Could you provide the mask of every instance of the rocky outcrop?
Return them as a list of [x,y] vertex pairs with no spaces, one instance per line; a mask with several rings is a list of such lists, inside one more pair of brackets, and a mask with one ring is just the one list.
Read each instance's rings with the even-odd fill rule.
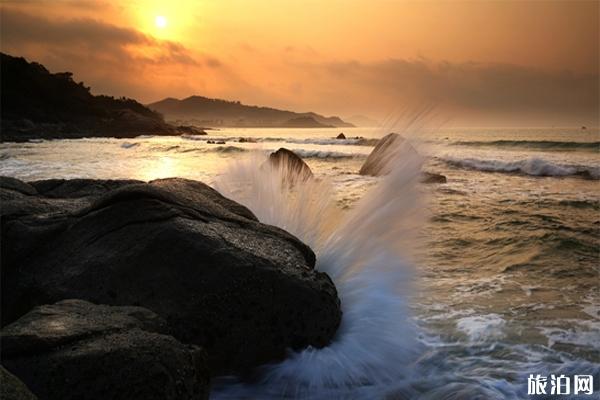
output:
[[0,365],[0,399],[5,400],[37,400],[37,398],[27,387],[24,383]]
[[292,151],[285,148],[281,148],[269,155],[269,162],[272,167],[281,170],[284,177],[288,182],[304,181],[313,177],[313,174],[309,166],[296,154]]
[[41,138],[77,138],[95,136],[130,138],[145,134],[160,135],[205,134],[202,130],[189,126],[174,126],[165,122],[161,115],[132,99],[90,94],[90,89],[81,82],[76,83],[70,72],[51,73],[41,64],[1,53],[0,60],[2,74],[0,78],[0,94],[2,107],[0,141],[24,141]]
[[1,337],[2,362],[4,366],[26,383],[33,393],[42,399],[54,400],[85,399],[208,399],[210,377],[205,352],[197,346],[185,345],[168,335],[167,323],[152,311],[139,307],[115,307],[96,305],[80,300],[65,300],[52,305],[45,305],[34,309],[2,330]]
[[260,223],[248,209],[224,197],[203,183],[181,179],[166,179],[143,183],[134,181],[56,180],[26,183],[2,178],[0,192],[2,200],[2,324],[11,323],[35,306],[72,298],[87,300],[98,304],[143,306],[155,312],[167,321],[175,338],[182,342],[200,345],[207,350],[212,374],[246,371],[262,363],[283,357],[287,348],[298,349],[308,346],[322,347],[329,343],[340,323],[341,311],[335,288],[328,275],[314,270],[315,256],[311,249],[283,230]]
[[191,135],[207,135],[206,131],[203,129],[201,129],[191,125],[179,125],[175,128],[182,134]]
[[[377,144],[360,169],[359,174],[363,175],[378,176],[386,175],[390,173],[394,165],[394,160],[400,157],[404,154],[409,155],[416,155],[417,152],[412,145],[401,136],[395,133],[390,133],[379,140]],[[446,183],[446,177],[442,175],[428,172],[423,172],[421,179],[421,183]]]
[[386,175],[391,171],[394,158],[402,151],[413,152],[417,151],[401,136],[395,133],[390,133],[379,140],[379,141],[364,163],[359,172],[360,175],[381,176]]
[[434,183],[445,183],[447,182],[447,178],[443,175],[435,173],[427,172],[423,172],[422,175],[420,182],[423,183],[427,184]]

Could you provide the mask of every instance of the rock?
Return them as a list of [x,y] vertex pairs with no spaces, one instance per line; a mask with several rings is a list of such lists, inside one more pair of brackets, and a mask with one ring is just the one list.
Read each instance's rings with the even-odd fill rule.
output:
[[[399,135],[395,133],[390,133],[379,140],[379,141],[361,168],[358,174],[365,175],[378,176],[387,175],[391,170],[393,166],[393,160],[401,154],[417,154],[416,150],[403,138]],[[446,183],[447,179],[443,175],[427,172],[423,172],[420,182],[428,184],[431,183]]]
[[392,168],[392,161],[400,152],[407,151],[416,153],[416,151],[406,140],[396,133],[390,133],[379,140],[377,144],[361,168],[359,172],[360,175],[380,176],[388,174]]
[[176,128],[178,132],[182,134],[199,135],[207,135],[207,133],[202,129],[200,129],[194,126],[188,125],[178,125]]
[[50,179],[48,180],[34,181],[30,184],[35,188],[37,192],[45,197],[54,198],[77,198],[100,195],[117,188],[132,184],[140,184],[144,182],[136,180],[104,180],[82,179],[73,179],[69,180],[61,179]]
[[80,300],[65,300],[54,304],[37,307],[21,318],[3,329],[1,339],[3,363],[9,370],[22,379],[38,397],[49,400],[90,399],[207,399],[210,380],[205,352],[197,346],[182,344],[167,334],[166,322],[149,310],[139,307],[115,307],[96,305]]
[[144,183],[88,180],[68,181],[40,181],[30,184],[41,194],[26,196],[10,188],[0,188],[0,193],[10,192],[0,211],[2,215],[2,325],[12,322],[35,306],[72,298],[87,300],[98,304],[142,306],[151,309],[167,321],[175,337],[182,342],[200,345],[208,351],[211,369],[214,374],[246,371],[260,364],[284,357],[287,348],[322,347],[328,344],[338,327],[341,317],[340,305],[334,285],[326,274],[314,270],[315,256],[311,249],[293,236],[278,228],[261,224],[247,208],[224,197],[203,183],[184,179],[165,179]]
[[434,183],[445,183],[447,182],[447,178],[443,175],[435,173],[425,172],[423,172],[422,175],[421,179],[421,183],[429,184]]
[[24,383],[0,365],[0,399],[5,400],[36,400],[37,398],[27,387]]
[[0,187],[10,189],[21,194],[26,195],[33,195],[37,194],[37,190],[33,186],[19,180],[15,178],[2,176],[0,178]]
[[285,179],[291,183],[298,181],[304,181],[312,178],[313,176],[311,169],[297,154],[285,148],[281,148],[269,155],[269,162],[272,167],[282,169]]
[[345,137],[344,133],[340,133],[336,138],[337,139],[346,139],[346,135]]

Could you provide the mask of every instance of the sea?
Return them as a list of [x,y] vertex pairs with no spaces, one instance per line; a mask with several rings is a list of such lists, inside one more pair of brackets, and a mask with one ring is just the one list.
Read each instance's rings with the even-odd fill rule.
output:
[[[160,178],[179,177],[200,180],[250,208],[262,222],[280,226],[309,244],[317,255],[317,268],[328,273],[337,285],[344,315],[338,332],[329,347],[290,352],[286,360],[262,367],[251,377],[221,377],[214,381],[211,399],[562,399],[600,398],[600,130],[589,128],[444,128],[399,131],[417,152],[397,156],[392,173],[384,177],[361,176],[358,171],[380,138],[391,131],[383,128],[334,128],[312,129],[261,128],[227,128],[207,131],[208,135],[142,136],[132,139],[98,138],[35,141],[0,144],[0,174],[28,181],[53,178],[139,179],[146,181]],[[269,154],[283,146],[302,157],[314,173],[314,180],[292,186],[283,184],[277,172],[263,166]],[[420,170],[444,175],[448,182],[428,184],[419,182]],[[342,131],[347,139],[335,139]]]

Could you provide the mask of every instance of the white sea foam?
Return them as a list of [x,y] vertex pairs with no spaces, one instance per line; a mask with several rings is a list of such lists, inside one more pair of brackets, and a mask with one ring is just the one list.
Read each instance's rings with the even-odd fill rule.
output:
[[342,305],[343,315],[341,325],[332,343],[323,349],[310,348],[292,354],[282,363],[263,367],[261,383],[252,385],[232,384],[218,388],[213,394],[213,398],[322,398],[343,397],[359,390],[379,390],[403,379],[410,373],[409,363],[415,359],[418,347],[408,313],[406,295],[411,269],[404,255],[407,248],[414,246],[416,230],[420,225],[422,204],[416,186],[420,174],[421,160],[415,153],[399,155],[391,173],[385,178],[347,214],[342,215],[335,206],[328,182],[311,179],[290,187],[283,178],[289,173],[285,167],[273,168],[265,167],[263,155],[255,155],[230,167],[217,181],[215,186],[221,193],[249,207],[262,222],[279,226],[296,235],[313,248],[317,255],[317,268],[328,273],[335,282]]
[[479,315],[469,316],[458,319],[457,324],[456,323],[458,329],[467,335],[472,342],[479,342],[491,339],[499,339],[504,336],[503,329],[505,321],[499,314],[487,314],[485,315]]
[[548,338],[548,346],[553,347],[557,344],[568,344],[592,348],[600,350],[600,340],[598,339],[600,336],[600,321],[596,320],[575,320],[571,322],[573,327],[568,329],[556,327],[543,327],[539,328],[540,332]]
[[452,166],[488,172],[497,172],[520,173],[533,176],[569,176],[578,175],[587,176],[594,179],[600,179],[600,168],[595,166],[562,165],[538,158],[530,158],[514,161],[488,160],[484,160],[472,158],[461,159],[452,157],[442,159]]
[[133,142],[123,142],[120,147],[126,149],[127,149],[139,146],[139,143]]
[[334,159],[339,158],[357,158],[366,157],[366,154],[356,153],[352,153],[333,151],[320,150],[300,149],[292,149],[292,151],[298,155],[303,158],[316,158],[325,159],[330,158]]

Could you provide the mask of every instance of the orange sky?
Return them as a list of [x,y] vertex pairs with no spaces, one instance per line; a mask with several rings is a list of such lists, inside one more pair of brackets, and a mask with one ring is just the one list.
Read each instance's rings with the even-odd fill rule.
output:
[[[53,71],[71,71],[97,93],[131,96],[145,103],[168,97],[184,97],[195,94],[238,100],[249,103],[346,116],[362,114],[381,119],[407,103],[428,102],[435,104],[455,120],[467,124],[598,124],[599,26],[600,2],[554,1],[380,1],[376,0],[280,1],[261,0],[131,1],[2,1],[2,51],[39,61]],[[166,27],[158,27],[155,22],[157,16],[165,17]]]

